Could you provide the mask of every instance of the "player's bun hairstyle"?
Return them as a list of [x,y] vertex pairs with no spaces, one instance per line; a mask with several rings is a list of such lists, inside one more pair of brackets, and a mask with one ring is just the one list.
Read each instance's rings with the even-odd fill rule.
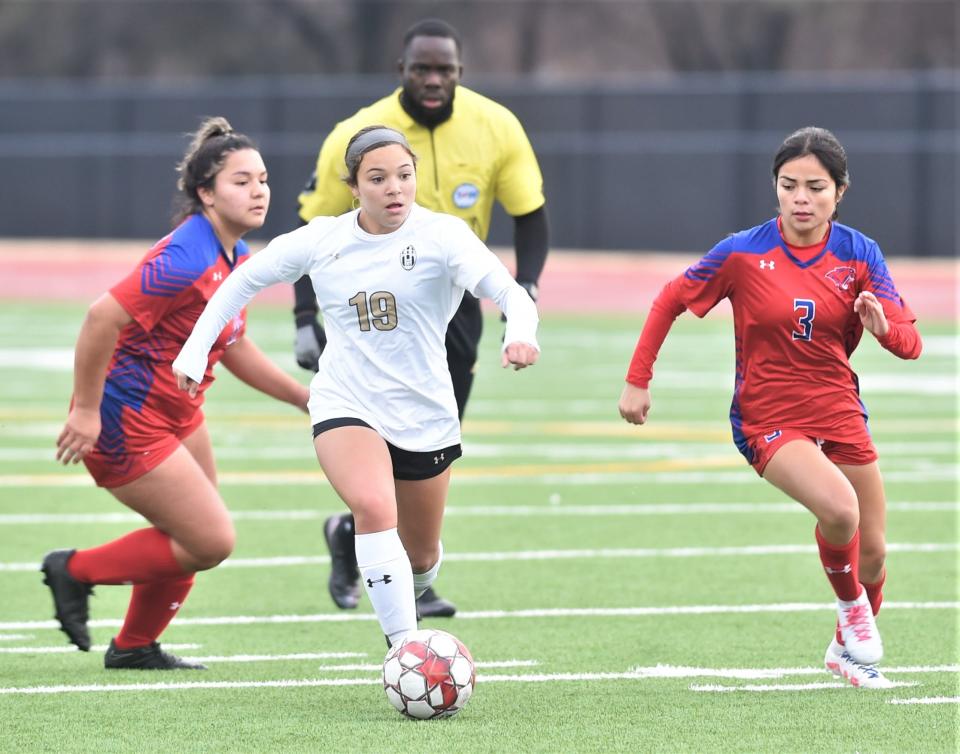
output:
[[372,150],[392,144],[400,144],[410,156],[416,168],[417,158],[405,137],[401,132],[383,125],[372,125],[363,128],[353,135],[347,145],[344,158],[347,169],[347,175],[343,180],[349,186],[355,188],[357,185],[358,173],[363,156]]
[[[772,171],[775,184],[782,166],[787,162],[808,155],[814,155],[835,182],[838,190],[850,186],[850,181],[845,150],[833,133],[824,128],[809,126],[797,130],[786,138],[774,156]],[[838,218],[838,211],[834,210],[833,219]]]
[[258,149],[255,143],[245,135],[234,131],[227,119],[218,116],[206,118],[192,135],[192,140],[181,161],[177,164],[176,169],[179,177],[177,183],[179,191],[176,208],[173,220],[175,225],[183,221],[186,217],[202,211],[203,205],[198,192],[199,188],[210,188],[224,164],[229,153],[244,149]]
[[435,37],[448,38],[454,41],[458,57],[461,53],[461,40],[458,31],[448,23],[440,19],[434,18],[428,18],[415,23],[405,32],[403,39],[403,48],[404,56],[411,41],[416,37]]

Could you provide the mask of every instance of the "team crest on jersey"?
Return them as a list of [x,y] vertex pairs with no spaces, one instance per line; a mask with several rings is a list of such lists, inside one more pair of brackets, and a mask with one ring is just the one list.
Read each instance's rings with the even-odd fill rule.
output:
[[856,271],[853,267],[842,266],[832,269],[824,275],[833,282],[840,290],[847,291],[855,279]]
[[452,196],[453,201],[456,206],[461,209],[467,209],[475,205],[479,197],[479,188],[475,185],[466,181],[454,188]]
[[416,252],[413,245],[408,245],[403,250],[400,256],[401,266],[407,271],[412,270],[416,263]]

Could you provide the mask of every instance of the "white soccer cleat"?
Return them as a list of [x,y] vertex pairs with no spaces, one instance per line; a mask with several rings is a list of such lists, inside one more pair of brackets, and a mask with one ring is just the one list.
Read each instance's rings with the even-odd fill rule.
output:
[[883,658],[883,649],[881,639],[865,588],[861,590],[859,597],[853,601],[837,600],[838,621],[845,648],[852,658],[861,664],[870,665],[878,663]]
[[857,688],[874,689],[882,689],[893,688],[894,684],[885,677],[876,665],[867,665],[856,662],[845,649],[843,645],[839,644],[834,636],[826,651],[824,664],[835,676],[844,678],[852,685]]

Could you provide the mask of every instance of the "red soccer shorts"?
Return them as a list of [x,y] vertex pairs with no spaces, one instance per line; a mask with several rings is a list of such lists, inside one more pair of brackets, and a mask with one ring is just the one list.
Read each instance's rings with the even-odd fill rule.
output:
[[97,485],[106,488],[115,488],[129,483],[141,477],[161,464],[181,445],[182,441],[203,424],[204,420],[203,412],[198,410],[188,423],[177,427],[152,427],[143,422],[137,422],[137,414],[125,413],[122,431],[122,442],[112,444],[108,450],[103,447],[103,434],[92,452],[86,455],[83,461]]
[[817,444],[825,455],[835,464],[850,465],[865,465],[878,460],[878,452],[869,437],[860,442],[846,443],[816,438],[799,431],[787,429],[753,436],[748,439],[747,444],[752,454],[752,459],[744,453],[748,461],[761,477],[766,466],[779,449],[786,443],[795,440],[806,440]]

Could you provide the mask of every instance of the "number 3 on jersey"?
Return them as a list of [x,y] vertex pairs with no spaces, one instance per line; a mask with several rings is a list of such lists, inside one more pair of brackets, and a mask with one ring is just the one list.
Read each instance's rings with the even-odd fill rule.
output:
[[360,330],[366,332],[371,331],[371,321],[374,328],[380,331],[389,331],[395,329],[398,325],[396,299],[392,293],[384,291],[378,291],[370,294],[368,303],[366,291],[360,291],[347,301],[356,308]]
[[804,299],[794,299],[794,311],[798,316],[796,326],[792,333],[793,340],[811,341],[812,337],[813,322],[815,317],[815,301]]

